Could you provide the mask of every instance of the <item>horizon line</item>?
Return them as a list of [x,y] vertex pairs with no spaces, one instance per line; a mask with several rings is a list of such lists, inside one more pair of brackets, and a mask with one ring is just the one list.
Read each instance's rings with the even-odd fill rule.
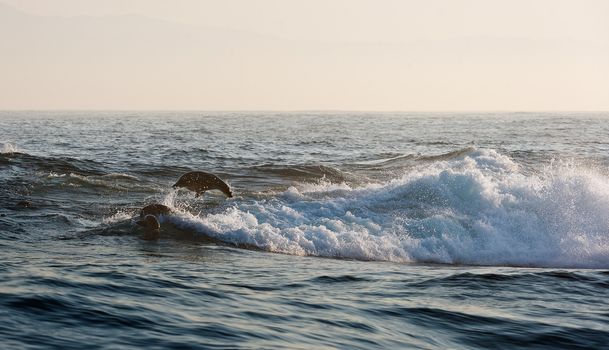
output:
[[321,113],[609,113],[609,110],[560,110],[538,109],[508,109],[504,110],[500,109],[494,110],[459,109],[453,110],[446,109],[430,110],[385,110],[331,109],[237,109],[233,110],[229,109],[91,109],[85,108],[81,109],[61,108],[54,109],[24,108],[20,109],[0,109],[0,113],[9,112],[194,112],[217,113],[308,113],[312,112]]

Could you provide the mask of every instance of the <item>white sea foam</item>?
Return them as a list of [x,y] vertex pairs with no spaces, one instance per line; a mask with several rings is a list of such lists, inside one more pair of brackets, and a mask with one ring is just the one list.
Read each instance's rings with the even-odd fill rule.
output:
[[17,152],[20,152],[20,150],[11,143],[7,142],[0,142],[0,154],[9,154]]
[[67,174],[62,174],[56,173],[51,171],[47,176],[49,178],[61,178],[66,177]]
[[407,171],[402,177],[383,183],[354,188],[347,185],[323,182],[292,187],[282,194],[265,200],[236,203],[221,214],[195,216],[184,213],[172,217],[175,224],[233,243],[250,244],[270,251],[290,254],[404,262],[428,262],[461,264],[609,268],[609,178],[594,171],[568,163],[556,164],[535,175],[522,173],[517,163],[493,150],[473,150],[457,158],[429,163]]
[[101,176],[101,178],[115,179],[135,180],[139,180],[138,177],[131,175],[123,173],[109,173],[111,174],[106,174]]
[[103,218],[102,222],[107,225],[116,223],[128,220],[132,218],[134,214],[132,211],[127,211],[121,210],[123,211],[119,211],[111,216]]

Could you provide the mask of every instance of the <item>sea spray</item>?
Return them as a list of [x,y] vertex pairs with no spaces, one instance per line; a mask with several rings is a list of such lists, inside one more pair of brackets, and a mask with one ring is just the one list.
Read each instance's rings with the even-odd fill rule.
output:
[[11,143],[7,142],[0,142],[0,154],[10,154],[18,152],[20,152],[20,150]]

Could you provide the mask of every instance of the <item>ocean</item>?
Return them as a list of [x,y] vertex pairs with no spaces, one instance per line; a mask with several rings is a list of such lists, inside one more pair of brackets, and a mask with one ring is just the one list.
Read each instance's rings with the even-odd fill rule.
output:
[[[604,349],[609,347],[609,113],[536,113],[174,112],[0,111],[0,348],[5,349]],[[214,173],[230,185],[235,197],[227,198],[217,190],[197,198],[193,192],[171,187],[182,174],[195,170]],[[160,217],[160,238],[147,240],[137,223],[141,207],[155,202],[169,206],[174,213]]]

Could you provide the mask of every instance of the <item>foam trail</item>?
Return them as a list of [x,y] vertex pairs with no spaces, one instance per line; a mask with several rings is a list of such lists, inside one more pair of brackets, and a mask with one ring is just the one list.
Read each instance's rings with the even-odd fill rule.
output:
[[458,264],[609,268],[609,179],[601,174],[566,163],[550,166],[541,174],[525,175],[510,158],[495,151],[472,149],[461,156],[422,165],[389,182],[353,188],[347,185],[323,182],[292,187],[278,197],[235,204],[222,213],[200,217],[183,213],[172,219],[179,226],[197,231],[231,243],[253,245],[269,251],[292,254],[404,262],[428,262]]

